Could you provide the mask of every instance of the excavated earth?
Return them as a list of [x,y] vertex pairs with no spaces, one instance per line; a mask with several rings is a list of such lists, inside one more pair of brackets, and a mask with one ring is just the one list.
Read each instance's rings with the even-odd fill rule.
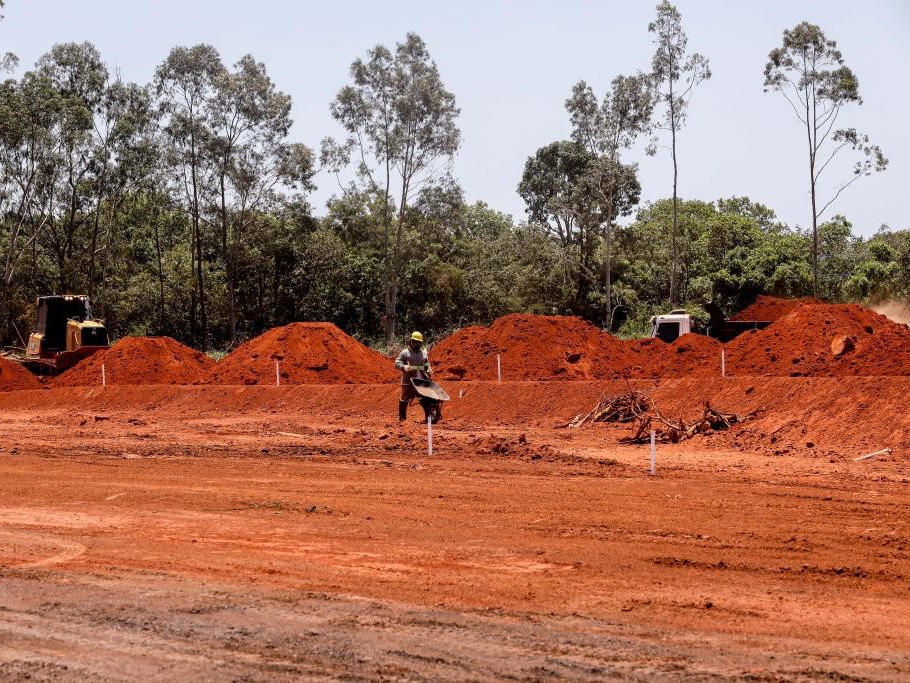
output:
[[809,297],[794,299],[787,299],[764,295],[759,295],[753,303],[732,317],[733,320],[744,321],[774,321],[794,310],[797,306],[809,304],[821,304],[822,302],[813,297]]
[[[399,425],[393,372],[371,383],[349,383],[340,366],[310,371],[290,350],[299,333],[287,334],[287,347],[263,345],[248,362],[266,358],[258,374],[240,374],[234,383],[169,384],[165,381],[5,390],[0,400],[0,681],[267,680],[605,680],[895,681],[910,678],[910,416],[904,408],[910,377],[903,369],[904,332],[865,310],[801,306],[735,347],[693,337],[662,347],[647,341],[598,346],[595,332],[580,324],[561,340],[548,321],[535,333],[533,316],[499,322],[500,340],[483,337],[498,324],[463,334],[463,357],[439,344],[431,353],[442,376],[467,359],[462,381],[443,380],[452,396],[433,432],[433,455],[417,408]],[[648,392],[664,414],[692,419],[705,403],[749,417],[731,429],[656,448],[656,476],[650,476],[648,447],[620,445],[631,426],[596,424],[574,429],[561,426],[593,407],[601,396],[631,389]],[[521,356],[543,376],[497,383],[485,364],[493,353],[509,373],[519,373]],[[275,356],[281,354],[289,382],[273,385]],[[792,356],[818,374],[791,376]],[[890,372],[870,372],[873,354],[882,356]],[[765,358],[765,345],[782,347],[781,361]],[[720,377],[719,349],[735,372]],[[536,337],[549,351],[535,356],[530,339]],[[818,326],[797,340],[795,324]],[[759,366],[772,372],[738,374]]]
[[125,337],[106,350],[97,352],[49,382],[53,386],[65,387],[82,386],[95,386],[103,383],[131,385],[146,384],[197,384],[207,379],[215,364],[211,358],[180,343],[169,337]]
[[34,375],[17,362],[0,356],[0,391],[7,391],[38,388],[41,384]]
[[216,384],[309,384],[380,383],[394,380],[396,374],[387,358],[366,347],[330,323],[293,323],[269,331],[239,347],[220,361],[211,372],[209,382]]

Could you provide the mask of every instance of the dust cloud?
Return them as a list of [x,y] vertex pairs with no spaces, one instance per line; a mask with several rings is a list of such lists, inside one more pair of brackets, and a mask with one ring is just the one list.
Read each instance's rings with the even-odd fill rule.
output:
[[894,322],[910,325],[910,303],[903,301],[887,300],[873,306],[870,308],[877,313],[884,315]]

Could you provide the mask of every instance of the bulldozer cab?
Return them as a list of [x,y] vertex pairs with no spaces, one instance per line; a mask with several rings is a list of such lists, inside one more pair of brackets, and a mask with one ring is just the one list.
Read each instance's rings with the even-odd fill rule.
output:
[[36,322],[32,337],[40,348],[33,348],[30,342],[28,350],[29,354],[40,355],[60,353],[66,351],[73,351],[84,346],[95,346],[102,347],[108,345],[107,331],[102,324],[94,321],[89,298],[84,295],[54,295],[38,297]]

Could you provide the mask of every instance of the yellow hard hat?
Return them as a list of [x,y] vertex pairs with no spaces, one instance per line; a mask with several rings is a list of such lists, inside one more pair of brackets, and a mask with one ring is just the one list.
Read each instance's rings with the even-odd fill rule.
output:
[[423,335],[418,331],[414,331],[410,336],[410,340],[417,341],[421,343],[425,342],[424,341]]

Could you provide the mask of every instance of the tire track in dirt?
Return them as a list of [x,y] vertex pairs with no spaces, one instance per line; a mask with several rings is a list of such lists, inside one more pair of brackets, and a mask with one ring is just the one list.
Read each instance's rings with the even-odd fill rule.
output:
[[[61,551],[38,559],[11,565],[10,569],[33,569],[61,564],[77,558],[85,553],[86,548],[84,544],[69,540],[59,538],[49,534],[41,534],[33,532],[26,532],[9,529],[0,529],[0,539],[13,537],[12,547],[24,545],[28,548],[36,546],[40,547],[49,545],[58,547]],[[17,539],[25,543],[16,543]],[[2,548],[9,544],[3,543]],[[4,562],[0,558],[0,563]]]

